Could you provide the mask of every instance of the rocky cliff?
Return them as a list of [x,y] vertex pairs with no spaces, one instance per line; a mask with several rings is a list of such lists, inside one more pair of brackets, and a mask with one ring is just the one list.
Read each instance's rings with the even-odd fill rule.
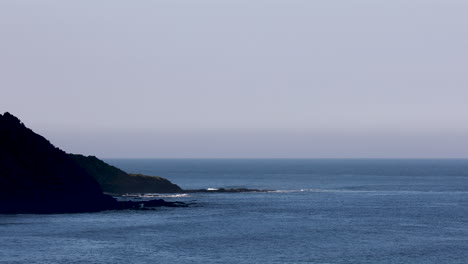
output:
[[73,154],[69,154],[70,157],[90,174],[100,185],[104,192],[115,194],[136,193],[167,193],[182,192],[182,189],[178,186],[165,179],[160,177],[137,174],[129,174],[115,167],[110,165],[99,159],[93,156],[86,156]]
[[104,195],[98,183],[90,174],[73,160],[63,151],[55,147],[47,140],[26,127],[19,119],[8,113],[0,115],[0,213],[58,213],[91,212],[114,208],[117,203],[112,197]]

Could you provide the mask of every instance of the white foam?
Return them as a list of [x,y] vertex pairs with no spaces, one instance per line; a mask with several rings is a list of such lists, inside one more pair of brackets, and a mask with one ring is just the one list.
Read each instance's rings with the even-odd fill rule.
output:
[[269,191],[267,192],[276,193],[286,193],[301,192],[302,190],[302,189],[300,190],[277,190]]
[[174,198],[186,197],[190,197],[190,195],[188,194],[170,194],[166,195],[159,195],[158,197]]
[[190,197],[189,194],[184,193],[182,194],[167,194],[151,193],[147,193],[145,194],[128,194],[122,195],[123,197],[138,198],[175,198],[186,197]]

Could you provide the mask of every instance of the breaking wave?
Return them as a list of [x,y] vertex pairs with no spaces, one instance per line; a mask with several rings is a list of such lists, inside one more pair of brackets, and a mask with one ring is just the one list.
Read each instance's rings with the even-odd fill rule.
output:
[[181,194],[169,194],[151,193],[146,193],[144,194],[130,194],[122,195],[123,197],[134,198],[175,198],[186,197],[190,197],[190,195],[185,193]]

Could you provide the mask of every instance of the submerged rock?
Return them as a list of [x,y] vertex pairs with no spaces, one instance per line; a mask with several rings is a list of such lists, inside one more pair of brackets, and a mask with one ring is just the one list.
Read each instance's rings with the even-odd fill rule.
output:
[[270,192],[274,190],[253,189],[243,188],[209,188],[207,189],[192,189],[184,190],[184,192],[191,193],[235,193],[254,192]]
[[139,201],[119,201],[118,204],[118,210],[132,209],[137,210],[143,210],[150,209],[156,207],[188,207],[188,203],[178,202],[170,202],[160,199],[153,199],[155,200]]

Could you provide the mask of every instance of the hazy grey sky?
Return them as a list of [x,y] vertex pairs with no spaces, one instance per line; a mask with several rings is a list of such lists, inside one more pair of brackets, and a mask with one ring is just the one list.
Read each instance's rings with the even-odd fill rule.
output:
[[67,151],[109,157],[388,157],[468,157],[468,0],[321,0],[197,0],[141,0],[137,1],[97,0],[0,0],[0,112],[8,111],[22,119],[27,125]]

